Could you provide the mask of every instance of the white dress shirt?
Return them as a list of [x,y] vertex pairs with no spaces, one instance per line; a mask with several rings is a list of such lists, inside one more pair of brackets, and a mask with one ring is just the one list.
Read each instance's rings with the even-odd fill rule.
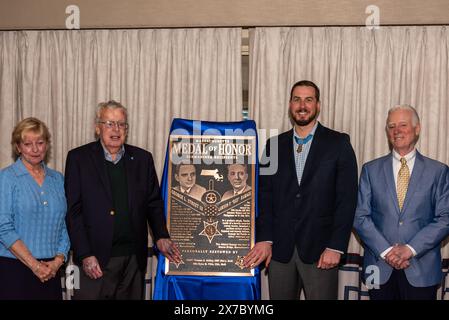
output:
[[[398,175],[401,165],[400,159],[405,158],[407,165],[409,169],[410,177],[411,177],[416,157],[416,148],[413,149],[413,150],[404,156],[400,156],[395,150],[392,151],[393,155],[392,159],[393,171],[395,186],[397,186],[397,181]],[[391,246],[381,253],[381,258],[384,259],[387,254],[392,250],[393,246]],[[414,257],[417,254],[414,248],[406,243],[407,248],[408,246],[412,252]]]

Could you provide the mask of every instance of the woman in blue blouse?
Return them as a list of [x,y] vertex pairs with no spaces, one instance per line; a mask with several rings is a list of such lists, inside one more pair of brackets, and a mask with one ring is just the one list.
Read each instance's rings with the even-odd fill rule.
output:
[[65,223],[66,205],[62,174],[47,167],[45,163],[50,144],[50,134],[45,124],[36,118],[27,118],[18,123],[12,134],[12,147],[16,158],[16,162],[0,171],[0,299],[62,299],[61,280],[58,274],[58,270],[67,258],[70,244]]

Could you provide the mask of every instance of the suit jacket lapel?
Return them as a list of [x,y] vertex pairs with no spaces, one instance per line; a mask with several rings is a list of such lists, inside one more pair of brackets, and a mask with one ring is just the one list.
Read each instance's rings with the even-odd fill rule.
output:
[[399,204],[398,205],[397,195],[394,177],[393,169],[392,154],[389,155],[391,156],[386,157],[386,158],[383,165],[384,176],[387,187],[387,192],[391,198],[392,202],[398,214],[400,213]]
[[133,203],[134,203],[133,198],[135,194],[135,182],[133,178],[135,174],[135,166],[136,162],[133,155],[127,146],[125,145],[124,163],[125,167],[127,180],[128,196],[128,206],[130,213],[132,213]]
[[[291,129],[288,134],[287,139],[283,141],[279,141],[280,145],[279,146],[279,150],[283,152],[285,149],[285,164],[287,168],[286,172],[289,174],[288,177],[284,177],[288,180],[287,181],[294,178],[295,184],[298,187],[296,171],[295,158],[293,151],[293,129]],[[280,159],[279,164],[281,167],[284,163],[284,159]],[[295,174],[290,174],[293,172]]]
[[325,154],[325,146],[326,142],[324,141],[323,136],[322,126],[319,122],[314,135],[307,159],[305,165],[301,181],[301,186],[299,187],[306,185],[309,180],[319,164],[320,160],[320,155]]
[[403,214],[407,208],[407,207],[412,199],[424,171],[424,161],[422,156],[417,150],[416,152],[416,156],[415,161],[410,179],[409,184],[404,202],[403,209],[401,214]]
[[109,179],[104,161],[105,161],[104,152],[103,148],[100,141],[98,140],[96,144],[93,145],[92,150],[93,148],[91,155],[98,174],[106,192],[111,201],[112,201],[112,193]]

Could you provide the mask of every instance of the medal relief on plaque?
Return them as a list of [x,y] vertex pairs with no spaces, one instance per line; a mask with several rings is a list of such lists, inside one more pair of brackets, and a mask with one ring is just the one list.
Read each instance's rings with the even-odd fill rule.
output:
[[177,243],[182,255],[182,261],[176,264],[166,261],[166,273],[177,275],[211,275],[248,276],[253,275],[253,270],[243,267],[243,258],[254,244],[255,194],[255,137],[203,136],[189,136],[171,135],[170,140],[169,178],[167,220],[171,238]]

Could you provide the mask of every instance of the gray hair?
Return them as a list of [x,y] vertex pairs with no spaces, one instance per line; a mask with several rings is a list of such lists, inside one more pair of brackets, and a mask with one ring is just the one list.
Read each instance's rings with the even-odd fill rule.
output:
[[416,127],[419,123],[420,125],[420,119],[418,114],[415,108],[410,105],[406,104],[401,104],[403,105],[396,105],[393,107],[389,109],[388,113],[386,126],[388,126],[388,119],[391,113],[392,113],[399,110],[407,110],[411,112],[412,112],[412,123],[413,127]]
[[121,103],[114,100],[109,100],[111,101],[104,102],[100,102],[97,107],[96,112],[96,116],[95,123],[97,123],[101,120],[101,116],[104,110],[109,109],[120,109],[124,112],[126,120],[127,122],[128,116],[127,109]]

